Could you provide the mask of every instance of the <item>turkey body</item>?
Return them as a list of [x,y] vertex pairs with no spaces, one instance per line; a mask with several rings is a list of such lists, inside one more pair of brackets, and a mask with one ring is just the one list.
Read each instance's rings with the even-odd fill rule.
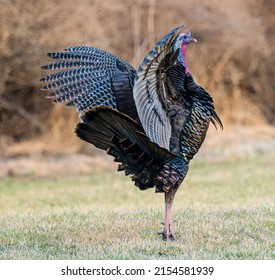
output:
[[186,27],[182,26],[173,29],[159,41],[144,59],[137,71],[127,62],[105,51],[93,47],[79,46],[69,48],[61,52],[55,52],[47,54],[56,61],[41,67],[46,70],[63,69],[46,76],[40,80],[47,83],[42,90],[54,90],[46,96],[52,98],[54,103],[67,102],[67,106],[76,108],[80,115],[81,121],[76,127],[75,131],[77,136],[99,148],[104,150],[118,162],[118,171],[124,171],[126,175],[130,175],[136,186],[142,190],[155,187],[156,192],[165,192],[165,214],[164,229],[162,233],[164,240],[175,240],[172,219],[172,206],[174,197],[177,190],[187,173],[190,161],[197,152],[204,141],[210,122],[217,123],[222,127],[222,123],[215,111],[212,98],[204,89],[196,84],[186,65],[185,52],[181,51],[186,48],[187,44],[196,40],[189,34],[179,33]]

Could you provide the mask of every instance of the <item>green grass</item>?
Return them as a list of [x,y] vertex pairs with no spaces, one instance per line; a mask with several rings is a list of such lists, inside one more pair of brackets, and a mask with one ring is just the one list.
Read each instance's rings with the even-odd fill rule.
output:
[[163,242],[158,234],[162,228],[160,223],[163,219],[164,199],[162,194],[155,194],[154,190],[140,191],[134,187],[130,179],[122,174],[100,172],[91,175],[65,176],[50,178],[39,178],[35,176],[7,178],[0,180],[0,259],[275,259],[275,171],[275,157],[270,155],[258,155],[243,159],[235,159],[220,162],[198,161],[192,163],[188,176],[178,192],[174,204],[174,216],[177,241],[173,242]]

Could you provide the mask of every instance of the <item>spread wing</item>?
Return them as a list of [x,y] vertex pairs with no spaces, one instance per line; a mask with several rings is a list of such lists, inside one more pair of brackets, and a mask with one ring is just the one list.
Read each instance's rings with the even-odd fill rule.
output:
[[185,27],[181,26],[175,28],[162,38],[148,54],[143,61],[138,70],[138,78],[134,85],[133,94],[140,121],[146,134],[150,139],[152,141],[156,143],[160,146],[169,150],[169,146],[171,135],[171,124],[167,109],[167,97],[169,93],[169,79],[167,79],[167,72],[171,66],[175,63],[179,50],[174,51],[173,48],[178,35]]
[[56,61],[43,66],[42,69],[57,71],[48,75],[40,80],[43,82],[49,83],[41,89],[53,91],[46,96],[52,98],[54,103],[67,102],[66,106],[75,107],[80,114],[89,109],[95,106],[102,105],[118,109],[136,119],[135,105],[132,96],[132,85],[136,77],[136,71],[130,64],[120,58],[98,48],[85,46],[75,46],[64,50],[63,52],[52,52],[47,55]]

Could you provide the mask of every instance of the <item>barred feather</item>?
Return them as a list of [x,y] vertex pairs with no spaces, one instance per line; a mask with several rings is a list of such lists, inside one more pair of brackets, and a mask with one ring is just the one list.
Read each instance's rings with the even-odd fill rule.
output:
[[133,94],[141,123],[146,133],[151,140],[164,148],[169,149],[172,131],[171,130],[171,121],[167,114],[167,100],[168,96],[167,89],[167,84],[165,70],[172,66],[178,54],[174,55],[173,47],[179,32],[185,28],[183,25],[174,29],[162,38],[148,54],[139,67],[138,72],[138,79],[135,84]]
[[56,88],[58,88],[59,89],[54,92],[56,92],[56,96],[63,94],[65,94],[69,91],[82,87],[83,85],[87,85],[96,86],[100,83],[109,81],[108,76],[107,78],[104,74],[100,76],[92,77],[86,73],[86,74],[77,75],[72,77],[66,77],[47,85],[43,88],[41,89],[46,90],[44,89],[48,90]]
[[74,61],[66,61],[56,62],[45,65],[44,64],[41,68],[44,70],[49,70],[62,69],[76,67],[90,67],[94,66],[94,63],[89,61],[80,61],[76,60]]
[[118,57],[113,55],[108,52],[102,50],[95,47],[87,46],[76,46],[74,47],[66,48],[65,51],[73,52],[82,53],[92,56],[95,58],[97,57],[101,59],[100,60],[104,61],[105,60],[110,60],[119,61],[129,69],[134,70],[132,66],[126,61]]
[[[74,82],[87,79],[92,79],[90,78],[97,79],[98,77],[114,75],[113,74],[117,71],[114,70],[97,68],[88,68],[84,67],[86,68],[79,68],[68,70],[63,71],[50,74],[41,79],[42,82],[48,82],[55,81],[59,80],[60,84],[62,84],[61,79],[67,79],[69,78]],[[48,90],[49,86],[47,85],[47,86],[42,88],[43,90],[44,88]]]
[[[59,88],[59,90],[55,91],[56,98],[52,101],[56,103],[72,100],[73,100],[78,97],[80,98],[81,97],[83,93],[87,92],[88,90],[92,90],[96,87],[98,91],[99,90],[103,87],[104,88],[106,88],[106,84],[108,83],[108,80],[104,79],[104,76],[100,81],[90,80],[81,81],[77,83],[71,84],[70,85],[65,87]],[[90,99],[94,99],[91,96]],[[102,90],[100,93],[102,94]]]
[[87,91],[83,92],[75,98],[72,101],[74,105],[75,106],[76,106],[79,112],[83,112],[87,110],[87,108],[90,108],[104,104],[104,106],[108,106],[113,108],[117,108],[116,100],[115,96],[110,92],[108,85],[102,85],[96,89],[96,94],[94,94],[94,89],[90,87]]
[[[60,60],[41,67],[46,70],[52,70],[65,69],[61,71],[49,74],[40,80],[47,83],[41,90],[55,90],[47,95],[48,98],[54,98],[53,103],[68,102],[66,106],[75,106],[80,113],[94,106],[100,105],[111,106],[113,109],[118,107],[116,100],[117,96],[119,99],[119,93],[114,92],[113,83],[113,77],[119,73],[128,73],[124,78],[125,82],[125,88],[132,88],[131,83],[137,73],[132,66],[123,60],[109,53],[94,47],[80,46],[64,49],[64,52],[54,52],[48,53],[48,56],[55,60]],[[135,106],[132,114],[135,115]],[[131,94],[131,91],[127,91]]]
[[78,60],[88,62],[94,62],[95,55],[91,56],[88,54],[75,52],[71,52],[67,51],[68,52],[51,52],[47,54],[47,55],[53,59],[60,60]]
[[204,140],[210,122],[222,128],[222,123],[215,110],[211,96],[201,87],[196,84],[190,74],[186,74],[182,61],[178,59],[179,51],[178,45],[175,45],[178,35],[185,27],[181,26],[175,28],[158,41],[141,63],[137,71],[127,62],[105,51],[94,47],[78,46],[67,48],[61,52],[52,52],[47,55],[55,61],[41,67],[42,69],[55,71],[40,79],[47,84],[42,89],[51,91],[46,97],[52,98],[54,103],[66,102],[66,106],[75,107],[82,117],[83,123],[78,124],[76,131],[78,136],[82,139],[93,144],[97,147],[105,150],[120,163],[119,170],[124,170],[126,175],[130,175],[140,189],[156,186],[156,190],[169,192],[171,188],[176,189],[184,178],[187,172],[189,162],[198,151]]

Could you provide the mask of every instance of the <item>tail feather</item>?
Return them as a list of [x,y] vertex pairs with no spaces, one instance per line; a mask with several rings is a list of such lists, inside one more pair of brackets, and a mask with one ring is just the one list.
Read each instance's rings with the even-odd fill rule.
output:
[[217,111],[213,111],[213,113],[211,121],[212,123],[215,127],[217,130],[217,126],[216,123],[219,125],[220,129],[224,130],[223,129],[223,125],[221,120],[216,112]]
[[76,132],[77,136],[101,149],[105,150],[108,154],[114,157],[116,162],[120,162],[119,170],[124,170],[126,175],[132,174],[132,179],[140,189],[146,189],[154,186],[154,181],[157,175],[161,170],[166,162],[174,158],[176,156],[167,150],[150,141],[137,122],[125,115],[108,107],[99,106],[85,112],[82,116],[83,123],[79,123],[76,128]]
[[79,123],[76,128],[76,133],[78,137],[87,142],[91,143],[91,140],[89,139],[92,139],[92,144],[101,149],[106,150],[112,146],[112,142],[110,140],[112,136],[111,134],[105,131],[98,131],[94,128],[93,130],[89,129],[87,124],[83,123]]

